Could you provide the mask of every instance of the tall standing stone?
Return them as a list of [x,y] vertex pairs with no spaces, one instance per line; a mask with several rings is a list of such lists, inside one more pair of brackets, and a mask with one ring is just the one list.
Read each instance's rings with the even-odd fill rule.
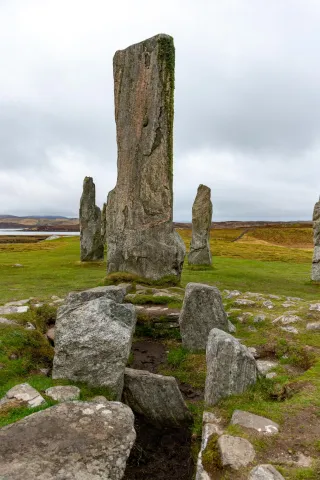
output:
[[315,204],[313,214],[313,232],[314,250],[312,264],[312,273],[311,278],[315,281],[320,281],[320,198],[319,201]]
[[175,53],[172,36],[160,34],[115,53],[113,62],[114,78],[115,113],[118,150],[118,174],[116,187],[108,194],[107,213],[108,273],[120,271],[132,273],[151,280],[157,280],[169,276],[178,281],[180,277],[185,254],[185,246],[179,235],[174,231],[172,219],[173,211],[173,127],[174,105],[174,69]]
[[212,213],[211,190],[210,188],[204,185],[200,184],[198,188],[197,193],[192,210],[192,237],[188,259],[188,263],[192,265],[211,265],[212,259],[210,249],[210,231],[212,220]]
[[107,228],[107,222],[106,213],[107,203],[103,203],[103,206],[101,212],[101,236],[103,244],[107,243],[106,242]]
[[80,202],[80,210],[79,214],[80,228],[80,257],[81,261],[90,261],[103,259],[104,255],[104,248],[101,236],[101,214],[100,210],[95,203],[95,185],[91,177],[85,177],[83,184],[83,191]]

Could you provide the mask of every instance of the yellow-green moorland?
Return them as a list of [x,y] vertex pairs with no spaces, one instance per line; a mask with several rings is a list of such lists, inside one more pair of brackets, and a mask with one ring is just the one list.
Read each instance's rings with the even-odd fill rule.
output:
[[[223,292],[224,305],[236,329],[235,336],[248,346],[255,347],[260,358],[276,361],[275,378],[261,380],[244,394],[222,400],[213,410],[222,417],[227,432],[247,438],[252,442],[257,453],[255,463],[273,463],[287,480],[315,480],[320,478],[320,466],[317,459],[320,455],[320,331],[306,330],[307,322],[320,322],[320,312],[310,309],[310,303],[320,302],[320,286],[310,281],[312,250],[312,229],[301,226],[287,228],[258,228],[247,231],[231,229],[212,230],[211,246],[213,257],[213,268],[189,267],[186,262],[181,281],[182,287],[192,281],[217,285],[220,290],[239,290],[241,294],[233,297]],[[94,287],[103,283],[105,275],[105,262],[83,264],[79,263],[79,238],[73,237],[47,242],[15,244],[0,244],[0,303],[31,297],[49,303],[52,295],[65,296],[69,291]],[[26,313],[6,317],[16,319],[21,326],[0,325],[0,398],[15,384],[27,381],[41,392],[53,384],[63,384],[40,373],[40,368],[49,368],[52,362],[53,350],[42,333],[54,322],[55,308],[46,305],[38,309],[33,307]],[[158,368],[159,373],[174,375],[181,383],[201,394],[187,402],[194,416],[193,437],[196,451],[201,434],[201,417],[204,406],[201,398],[205,379],[205,352],[191,353],[182,347],[178,331],[174,335],[158,334],[141,318],[137,335],[152,337],[166,346],[167,358]],[[235,408],[262,415],[280,424],[280,433],[271,437],[264,437],[228,424]],[[216,452],[216,442],[213,437],[205,454],[206,465],[219,480],[235,478],[230,472],[221,470]],[[22,407],[17,409],[0,410],[0,425],[11,423],[31,412]],[[296,333],[283,330],[281,322],[272,322],[289,311],[300,318],[295,324]],[[101,393],[111,398],[107,391],[93,390],[80,384],[82,399]],[[249,298],[255,302],[252,306],[237,306],[237,298]],[[178,230],[188,247],[191,237],[191,230]],[[248,468],[238,472],[237,480],[245,480],[248,475]],[[37,330],[25,330],[22,325],[28,321],[34,324]],[[307,458],[303,466],[295,463],[302,453]],[[245,292],[261,293],[262,297],[248,297]],[[141,303],[149,303],[150,297],[141,295]],[[175,299],[172,306],[168,297],[169,306],[179,307],[179,300]],[[272,301],[272,309],[263,304],[266,300]],[[258,315],[266,315],[262,321],[255,321]],[[47,401],[47,407],[54,402]]]

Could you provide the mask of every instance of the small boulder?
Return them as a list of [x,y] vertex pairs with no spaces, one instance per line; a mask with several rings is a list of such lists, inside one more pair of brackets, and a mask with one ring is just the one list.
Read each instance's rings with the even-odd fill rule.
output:
[[221,458],[221,463],[223,467],[229,467],[235,470],[237,470],[242,467],[245,467],[253,461],[255,457],[255,451],[252,445],[249,441],[245,439],[240,437],[236,437],[228,435],[223,435],[219,438],[217,443]]
[[273,324],[277,323],[281,323],[282,325],[286,325],[294,323],[301,321],[301,319],[299,316],[295,315],[291,315],[287,314],[288,315],[282,315],[278,317],[272,322]]
[[266,375],[269,371],[278,366],[278,362],[273,361],[269,360],[257,360],[257,367],[259,371],[262,375]]
[[249,412],[239,410],[235,410],[232,416],[230,424],[234,425],[236,424],[243,427],[253,429],[260,433],[270,435],[278,433],[279,429],[279,425],[271,420],[264,417],[253,414]]
[[125,371],[123,397],[125,403],[131,407],[134,412],[141,414],[151,423],[159,427],[168,426],[175,427],[191,423],[192,417],[184,401],[175,378],[170,376],[164,376],[155,374],[145,371],[126,368]]
[[256,323],[260,323],[265,321],[266,319],[266,315],[262,314],[259,314],[255,316],[253,320],[255,324]]
[[228,320],[228,329],[229,333],[234,333],[236,332],[236,328],[234,324],[232,324],[232,322]]
[[283,326],[279,328],[282,328],[280,329],[289,333],[297,334],[299,333],[298,329],[294,328],[296,327],[290,326]]
[[312,311],[320,311],[320,303],[315,303],[317,304],[310,304],[309,310]]
[[106,297],[102,297],[79,304],[71,304],[69,310],[64,306],[58,310],[55,335],[55,353],[52,378],[60,378],[87,383],[92,386],[101,386],[108,387],[117,398],[121,398],[123,385],[124,371],[131,350],[132,338],[136,322],[136,313],[133,305],[116,303]]
[[208,339],[206,354],[207,372],[205,390],[205,402],[209,405],[213,405],[219,402],[222,398],[245,391],[248,387],[256,382],[258,372],[256,362],[254,358],[247,348],[231,335],[218,329],[212,329]]
[[210,331],[214,328],[218,328],[225,331],[229,331],[227,316],[222,303],[222,299],[219,290],[215,287],[203,284],[193,283],[189,283],[186,288],[184,300],[179,320],[182,342],[185,347],[191,350],[198,350],[205,349]]
[[249,480],[285,480],[283,476],[271,465],[270,464],[267,464],[263,465],[259,465],[253,468],[250,473],[248,479]]
[[72,480],[119,480],[123,477],[128,457],[136,436],[134,428],[134,416],[129,407],[118,402],[110,402],[106,405],[89,402],[82,402],[76,401],[62,403],[33,414],[5,427],[0,430],[0,477],[9,480],[24,480],[28,479],[47,480],[67,479]]
[[45,402],[44,398],[40,395],[38,391],[32,387],[27,383],[17,385],[9,390],[1,401],[3,404],[12,399],[14,399],[26,402],[30,408],[39,406]]
[[274,305],[272,301],[271,300],[267,300],[265,301],[264,301],[262,305],[264,305],[262,306],[269,309],[273,309],[274,307]]
[[316,331],[320,331],[320,322],[311,322],[306,325],[306,329],[309,330]]
[[80,395],[80,390],[77,386],[56,386],[46,389],[45,394],[53,399],[53,400],[61,402],[75,400],[79,399]]
[[233,303],[233,305],[238,306],[254,307],[256,304],[256,302],[252,300],[244,299],[236,299]]

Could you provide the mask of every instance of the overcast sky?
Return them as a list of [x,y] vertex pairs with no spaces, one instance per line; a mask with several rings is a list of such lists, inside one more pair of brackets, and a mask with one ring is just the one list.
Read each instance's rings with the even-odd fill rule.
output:
[[83,178],[87,175],[95,178],[98,206],[103,203],[116,181],[116,148],[114,114],[112,62],[114,52],[159,33],[168,33],[174,37],[176,50],[175,126],[174,131],[174,218],[178,221],[189,220],[198,184],[203,183],[212,188],[213,220],[244,219],[309,220],[320,192],[320,1],[316,0],[165,0],[158,2],[142,0],[0,0],[0,213],[21,215],[54,214],[77,216]]

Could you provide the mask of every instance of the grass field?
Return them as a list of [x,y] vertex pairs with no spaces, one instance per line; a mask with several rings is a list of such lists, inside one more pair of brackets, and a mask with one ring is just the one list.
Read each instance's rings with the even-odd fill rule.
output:
[[[247,290],[254,292],[280,293],[284,295],[299,296],[306,299],[320,298],[320,286],[310,282],[312,251],[312,230],[304,228],[275,228],[265,229],[261,228],[247,234],[238,241],[233,241],[241,234],[241,230],[213,230],[211,237],[211,248],[213,256],[213,268],[209,270],[191,268],[185,263],[181,282],[183,286],[192,281],[214,284],[221,288]],[[106,269],[105,262],[79,263],[79,237],[71,237],[47,242],[15,244],[0,244],[0,303],[31,297],[47,300],[52,295],[64,295],[72,290],[94,287],[104,280]],[[178,230],[188,247],[191,237],[191,230]],[[15,264],[22,264],[22,267],[14,267]],[[267,238],[271,243],[266,243]]]
[[[273,299],[273,310],[267,310],[259,299],[253,307],[237,307],[234,299],[223,295],[225,308],[236,328],[236,335],[245,345],[258,348],[261,358],[277,361],[276,378],[261,380],[244,394],[228,398],[220,402],[213,410],[220,415],[227,425],[234,410],[241,409],[265,416],[281,424],[280,433],[273,437],[259,437],[235,427],[226,427],[228,433],[250,439],[257,453],[256,462],[267,463],[279,453],[286,455],[301,452],[314,459],[320,456],[320,333],[306,330],[306,322],[320,321],[320,312],[309,310],[310,301],[320,301],[320,285],[310,281],[312,253],[312,229],[303,227],[278,228],[274,227],[249,230],[213,230],[210,243],[213,256],[213,268],[189,267],[186,260],[180,285],[184,286],[189,282],[200,282],[217,285],[220,290],[236,290],[262,293],[266,299],[267,294],[282,295],[281,299]],[[84,289],[103,284],[106,274],[106,262],[80,264],[79,259],[79,237],[71,237],[48,242],[0,244],[0,303],[32,297],[48,302],[52,295],[63,296],[72,290]],[[63,384],[38,373],[39,368],[45,368],[52,363],[53,349],[42,334],[53,320],[54,308],[46,305],[41,309],[31,309],[26,314],[10,316],[21,323],[22,327],[0,326],[0,397],[15,384],[27,381],[41,392],[53,384]],[[136,331],[136,335],[149,336],[165,344],[168,359],[159,369],[159,373],[172,375],[193,388],[203,390],[206,365],[204,352],[192,353],[181,347],[179,336],[158,339],[150,328]],[[273,461],[286,480],[320,480],[320,464],[314,461],[307,467],[283,464]],[[297,335],[284,331],[273,320],[288,311],[283,306],[286,297],[298,297],[291,308],[300,316]],[[202,400],[189,403],[195,422],[193,429],[196,447],[201,436],[201,417],[204,406]],[[16,421],[30,412],[24,407],[0,412],[0,426]],[[80,384],[82,399],[88,399],[98,392],[108,397],[108,392],[90,389]],[[189,249],[191,230],[178,230]],[[227,480],[235,478],[227,472],[223,474],[217,470],[217,478]],[[237,480],[248,479],[248,469],[237,473]],[[28,321],[36,325],[36,330],[25,330],[22,325]],[[266,314],[266,321],[254,323],[254,315]],[[141,296],[140,303],[151,300]],[[214,452],[207,452],[209,457],[215,458]],[[48,400],[47,407],[54,402]],[[166,297],[159,297],[164,302]]]

